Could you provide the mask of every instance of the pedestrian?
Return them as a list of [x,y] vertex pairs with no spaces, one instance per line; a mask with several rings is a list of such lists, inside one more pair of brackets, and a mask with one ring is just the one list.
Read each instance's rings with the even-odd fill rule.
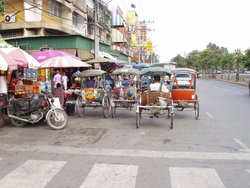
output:
[[64,71],[62,78],[62,83],[65,90],[67,90],[67,86],[69,81],[68,77],[67,77],[65,72]]
[[57,88],[57,83],[60,83],[62,86],[62,77],[59,70],[57,70],[56,73],[53,78],[54,88]]
[[69,69],[66,73],[68,80],[67,84],[67,88],[71,88],[73,81],[72,83],[72,78],[73,72],[72,74],[73,70],[74,69]]
[[65,90],[63,89],[61,84],[59,82],[58,84],[57,82],[56,87],[53,91],[53,95],[54,97],[58,97],[62,108],[63,108],[65,100]]

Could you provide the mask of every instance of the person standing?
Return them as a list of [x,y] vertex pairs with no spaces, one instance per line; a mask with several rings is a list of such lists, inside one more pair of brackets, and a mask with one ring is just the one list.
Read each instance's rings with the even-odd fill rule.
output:
[[62,77],[59,70],[57,70],[55,76],[53,78],[54,88],[58,88],[56,87],[58,82],[59,83],[60,83],[61,86],[62,82]]
[[67,90],[67,86],[69,81],[68,77],[67,77],[65,72],[64,72],[62,77],[62,81],[64,89],[65,90]]
[[56,87],[53,91],[53,95],[54,97],[58,97],[62,108],[63,108],[65,100],[65,90],[62,88],[60,83],[58,83],[57,82]]

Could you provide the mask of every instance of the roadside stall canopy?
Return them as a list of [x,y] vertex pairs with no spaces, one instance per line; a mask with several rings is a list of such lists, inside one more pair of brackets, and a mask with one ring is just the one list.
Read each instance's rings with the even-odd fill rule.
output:
[[129,68],[120,68],[115,70],[111,73],[114,75],[121,74],[126,74],[139,75],[140,73],[137,69]]
[[38,69],[40,67],[40,63],[34,58],[26,52],[18,48],[14,48],[15,47],[11,48],[0,48],[0,52],[2,52],[6,54],[15,61],[15,65],[12,66],[17,66],[14,68],[17,68],[18,65],[23,67],[27,67],[31,69]]
[[87,63],[93,63],[91,64],[96,63],[119,63],[119,61],[118,60],[114,60],[107,58],[102,57],[99,57],[95,58],[91,60],[87,61]]
[[37,61],[42,62],[55,57],[64,56],[68,56],[72,58],[80,60],[79,58],[70,53],[58,50],[47,50],[43,51],[40,51],[32,54],[32,55]]
[[81,71],[83,72],[79,73],[78,77],[82,78],[83,77],[99,76],[100,76],[106,73],[106,71],[94,69],[88,69],[90,70]]
[[87,63],[73,57],[69,56],[58,56],[46,60],[42,62],[40,68],[64,68],[81,67],[89,67],[92,65],[87,64]]
[[9,67],[11,70],[11,67],[15,69],[17,69],[17,65],[16,61],[3,52],[1,50],[0,53],[0,70],[7,71]]

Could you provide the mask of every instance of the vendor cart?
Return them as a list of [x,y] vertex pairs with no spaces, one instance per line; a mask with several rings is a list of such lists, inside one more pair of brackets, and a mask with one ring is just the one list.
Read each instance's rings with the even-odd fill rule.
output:
[[101,70],[89,69],[91,70],[87,70],[80,72],[79,76],[81,79],[81,91],[76,101],[76,111],[77,113],[81,118],[84,114],[86,106],[87,107],[94,107],[92,108],[102,107],[103,111],[104,118],[108,118],[110,114],[110,99],[107,92],[105,87],[106,83],[106,72]]

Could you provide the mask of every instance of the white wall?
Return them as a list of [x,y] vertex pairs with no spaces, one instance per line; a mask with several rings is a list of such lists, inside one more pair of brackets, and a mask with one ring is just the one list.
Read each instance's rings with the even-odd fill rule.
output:
[[[33,8],[29,10],[25,10],[24,13],[24,18],[26,22],[41,22],[42,20],[42,10],[40,10],[37,8]],[[32,7],[33,5],[32,6],[32,2],[31,0],[29,4],[29,2],[24,2],[24,9],[28,9]],[[36,0],[35,3],[39,5],[38,6],[42,9],[42,0]]]

